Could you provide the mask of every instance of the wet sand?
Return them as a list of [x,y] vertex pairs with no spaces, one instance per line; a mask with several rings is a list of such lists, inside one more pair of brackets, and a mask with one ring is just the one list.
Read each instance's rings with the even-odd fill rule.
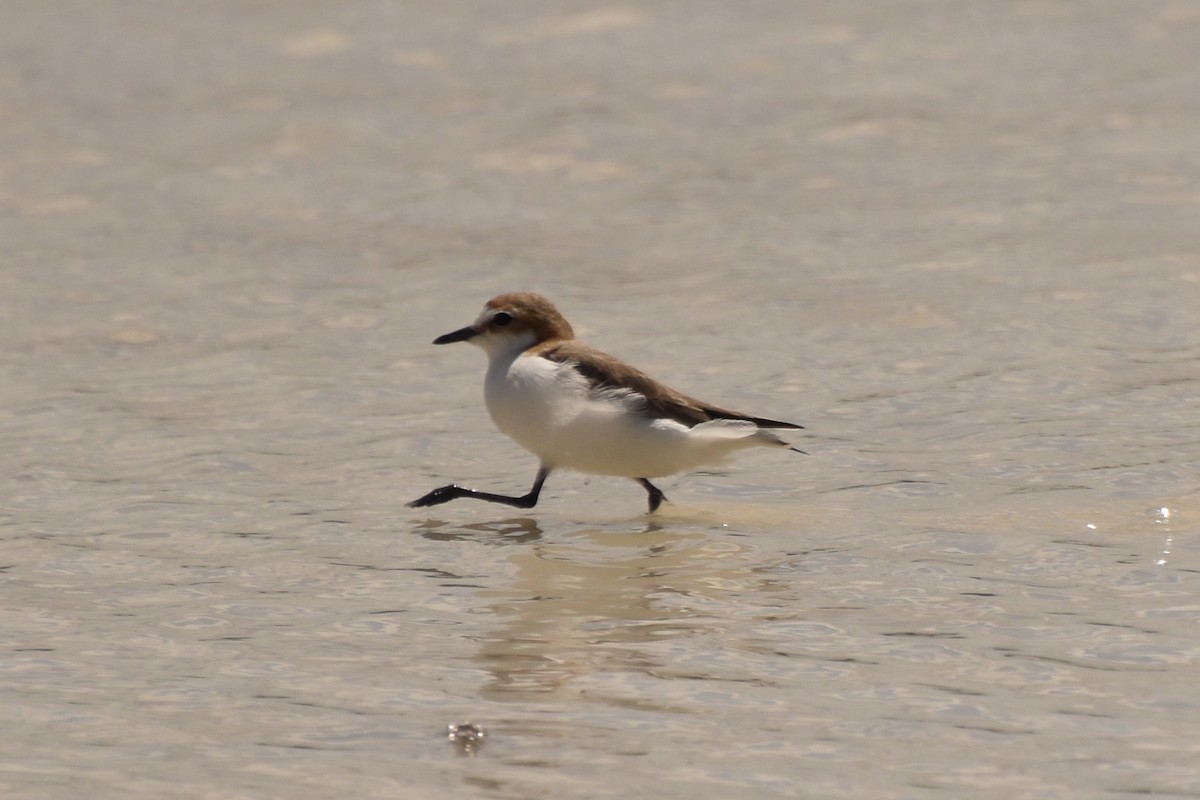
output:
[[[430,797],[937,797],[1199,796],[1197,477],[1200,472],[1200,106],[1200,9],[1187,2],[536,3],[98,2],[11,3],[0,31],[0,481],[0,596],[6,609],[0,687],[8,745],[0,756],[0,795],[25,798]],[[451,479],[496,491],[525,491],[537,464],[493,430],[482,404],[483,357],[469,347],[431,348],[430,339],[469,322],[492,294],[525,288],[552,296],[586,339],[692,395],[807,425],[798,444],[811,454],[750,453],[728,468],[663,481],[671,505],[647,518],[642,490],[626,481],[555,474],[532,512],[464,503],[413,511],[403,503]],[[484,748],[465,758],[445,739],[446,725],[469,720],[487,729]]]

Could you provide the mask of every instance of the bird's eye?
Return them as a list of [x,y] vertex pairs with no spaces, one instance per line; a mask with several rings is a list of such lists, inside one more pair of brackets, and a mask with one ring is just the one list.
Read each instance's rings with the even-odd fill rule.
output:
[[506,326],[514,320],[513,316],[507,312],[501,311],[494,315],[493,322],[497,327],[502,327]]

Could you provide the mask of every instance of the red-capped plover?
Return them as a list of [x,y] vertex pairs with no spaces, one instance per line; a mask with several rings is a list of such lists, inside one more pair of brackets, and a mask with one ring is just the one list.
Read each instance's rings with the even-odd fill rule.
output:
[[657,510],[665,495],[648,480],[718,462],[735,451],[756,446],[790,447],[768,429],[802,429],[800,425],[751,416],[693,399],[654,380],[632,366],[577,341],[570,325],[548,299],[533,293],[509,293],[490,299],[474,324],[436,338],[434,345],[468,341],[481,347],[490,359],[485,380],[485,400],[490,415],[498,429],[539,458],[540,464],[532,489],[520,497],[479,491],[452,484],[434,490],[407,505],[423,508],[466,497],[528,509],[535,505],[547,476],[557,468],[634,479],[648,492],[649,512]]

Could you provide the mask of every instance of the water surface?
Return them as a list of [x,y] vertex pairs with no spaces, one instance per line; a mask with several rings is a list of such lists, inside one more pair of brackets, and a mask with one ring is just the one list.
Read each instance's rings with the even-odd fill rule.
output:
[[[0,29],[0,153],[0,443],[3,633],[1,794],[19,798],[398,797],[979,797],[1199,796],[1200,520],[1200,237],[1195,146],[1199,16],[1187,2],[646,4],[359,2],[336,4],[87,2],[14,6]],[[467,324],[490,295],[523,288],[551,295],[587,340],[704,399],[806,424],[797,453],[749,453],[729,468],[662,481],[671,503],[651,518],[633,482],[556,473],[531,512],[464,502],[417,511],[403,503],[450,480],[506,493],[526,490],[537,464],[492,429],[482,405],[483,356],[470,347],[431,348],[432,337]],[[446,726],[471,721],[488,732],[471,758],[447,741]]]

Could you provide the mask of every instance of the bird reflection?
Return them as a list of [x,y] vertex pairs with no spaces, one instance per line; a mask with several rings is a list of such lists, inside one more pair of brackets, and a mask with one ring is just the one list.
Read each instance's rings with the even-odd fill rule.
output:
[[441,542],[469,540],[480,540],[480,533],[496,535],[491,540],[501,544],[521,544],[539,541],[543,535],[543,530],[534,519],[521,517],[466,524],[457,524],[432,519],[414,524],[414,532],[429,540]]
[[659,673],[663,667],[643,646],[677,637],[711,634],[729,623],[720,612],[732,595],[761,590],[764,579],[755,572],[747,545],[694,532],[682,532],[668,523],[639,533],[637,529],[579,529],[564,537],[553,536],[530,547],[509,549],[505,558],[513,581],[505,586],[480,590],[479,597],[490,605],[500,624],[483,640],[476,659],[492,676],[482,693],[487,697],[513,699],[560,691],[582,676],[598,672]]

